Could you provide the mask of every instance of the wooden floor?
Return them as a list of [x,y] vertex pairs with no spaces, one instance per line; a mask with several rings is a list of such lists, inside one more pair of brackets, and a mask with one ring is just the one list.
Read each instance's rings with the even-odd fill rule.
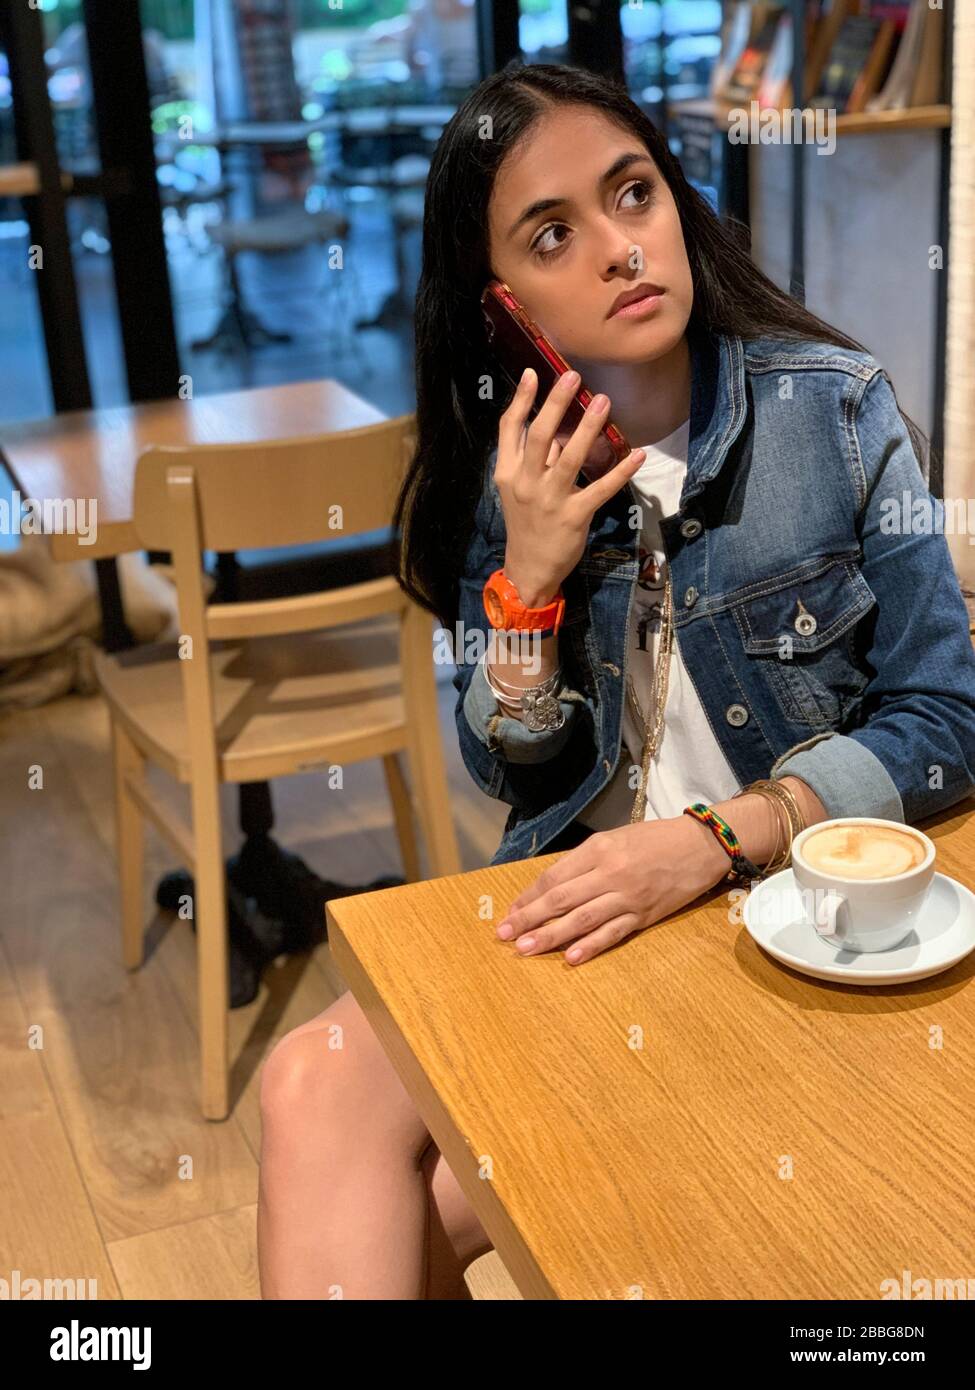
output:
[[[325,945],[304,956],[283,957],[268,969],[255,1002],[229,1013],[233,1063],[233,1114],[223,1124],[204,1121],[198,1112],[195,939],[188,923],[157,912],[151,894],[159,875],[176,865],[168,848],[148,830],[146,887],[147,957],[142,969],[129,975],[122,967],[114,853],[112,781],[106,713],[100,699],[69,696],[35,710],[0,716],[0,866],[0,1277],[96,1279],[98,1298],[258,1299],[255,1223],[260,1129],[258,1074],[261,1061],[276,1038],[326,1008],[346,988]],[[348,883],[402,871],[379,762],[347,766],[343,791],[330,790],[324,773],[275,782],[276,838],[324,875]],[[440,686],[441,713],[455,820],[465,869],[487,863],[499,840],[507,808],[479,792],[460,761],[453,716],[454,692],[448,680]],[[467,1277],[476,1299],[519,1297],[493,1252],[471,1266]],[[236,793],[225,788],[224,823],[228,853],[236,846]]]

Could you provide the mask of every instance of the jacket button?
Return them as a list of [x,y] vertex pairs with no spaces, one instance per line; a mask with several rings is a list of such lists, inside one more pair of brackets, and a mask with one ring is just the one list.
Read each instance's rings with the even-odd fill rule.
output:
[[803,636],[808,636],[814,633],[818,626],[816,618],[811,614],[807,612],[803,612],[795,619],[794,626],[796,631]]
[[695,538],[701,533],[702,525],[699,519],[692,517],[682,522],[680,529],[680,533],[684,538],[689,539]]
[[728,723],[736,727],[744,725],[749,717],[747,709],[742,704],[731,704],[726,711],[726,719]]
[[690,586],[685,590],[684,599],[685,606],[689,608],[694,605],[698,597],[698,591],[695,586]]

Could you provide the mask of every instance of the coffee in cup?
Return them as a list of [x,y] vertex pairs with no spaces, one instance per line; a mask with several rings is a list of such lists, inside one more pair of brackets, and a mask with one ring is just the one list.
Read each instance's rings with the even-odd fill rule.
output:
[[822,872],[860,880],[886,879],[918,867],[926,856],[926,847],[917,836],[892,826],[861,823],[842,824],[828,823],[804,843],[803,854],[809,865]]
[[823,822],[801,831],[792,844],[792,869],[803,903],[804,917],[823,939],[843,949],[868,952],[889,950],[903,942],[913,929],[923,907],[935,872],[935,847],[930,838],[917,829],[901,823],[866,817],[847,817]]

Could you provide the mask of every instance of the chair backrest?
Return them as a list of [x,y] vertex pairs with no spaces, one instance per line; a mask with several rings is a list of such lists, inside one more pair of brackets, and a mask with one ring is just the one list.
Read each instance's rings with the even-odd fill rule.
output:
[[261,636],[311,630],[403,610],[406,601],[395,575],[289,598],[206,605],[203,594],[200,552],[289,546],[352,536],[389,527],[398,490],[415,441],[415,417],[411,413],[378,424],[323,436],[248,444],[153,448],[141,456],[137,465],[134,504],[135,528],[145,548],[170,550],[174,562],[183,634],[197,640]]
[[147,549],[172,550],[171,515],[165,500],[167,472],[176,464],[191,468],[195,475],[203,548],[220,552],[294,545],[348,536],[389,526],[396,494],[415,438],[415,416],[409,413],[377,424],[316,436],[244,444],[156,447],[143,454],[137,463],[133,517],[140,540]]

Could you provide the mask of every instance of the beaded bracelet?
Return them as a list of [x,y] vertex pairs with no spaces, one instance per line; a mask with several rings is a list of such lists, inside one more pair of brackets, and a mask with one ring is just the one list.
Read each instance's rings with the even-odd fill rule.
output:
[[745,855],[737,836],[731,826],[710,807],[703,803],[696,803],[684,808],[683,813],[691,816],[709,829],[715,836],[731,860],[731,865],[725,881],[748,883],[761,877],[761,870]]

